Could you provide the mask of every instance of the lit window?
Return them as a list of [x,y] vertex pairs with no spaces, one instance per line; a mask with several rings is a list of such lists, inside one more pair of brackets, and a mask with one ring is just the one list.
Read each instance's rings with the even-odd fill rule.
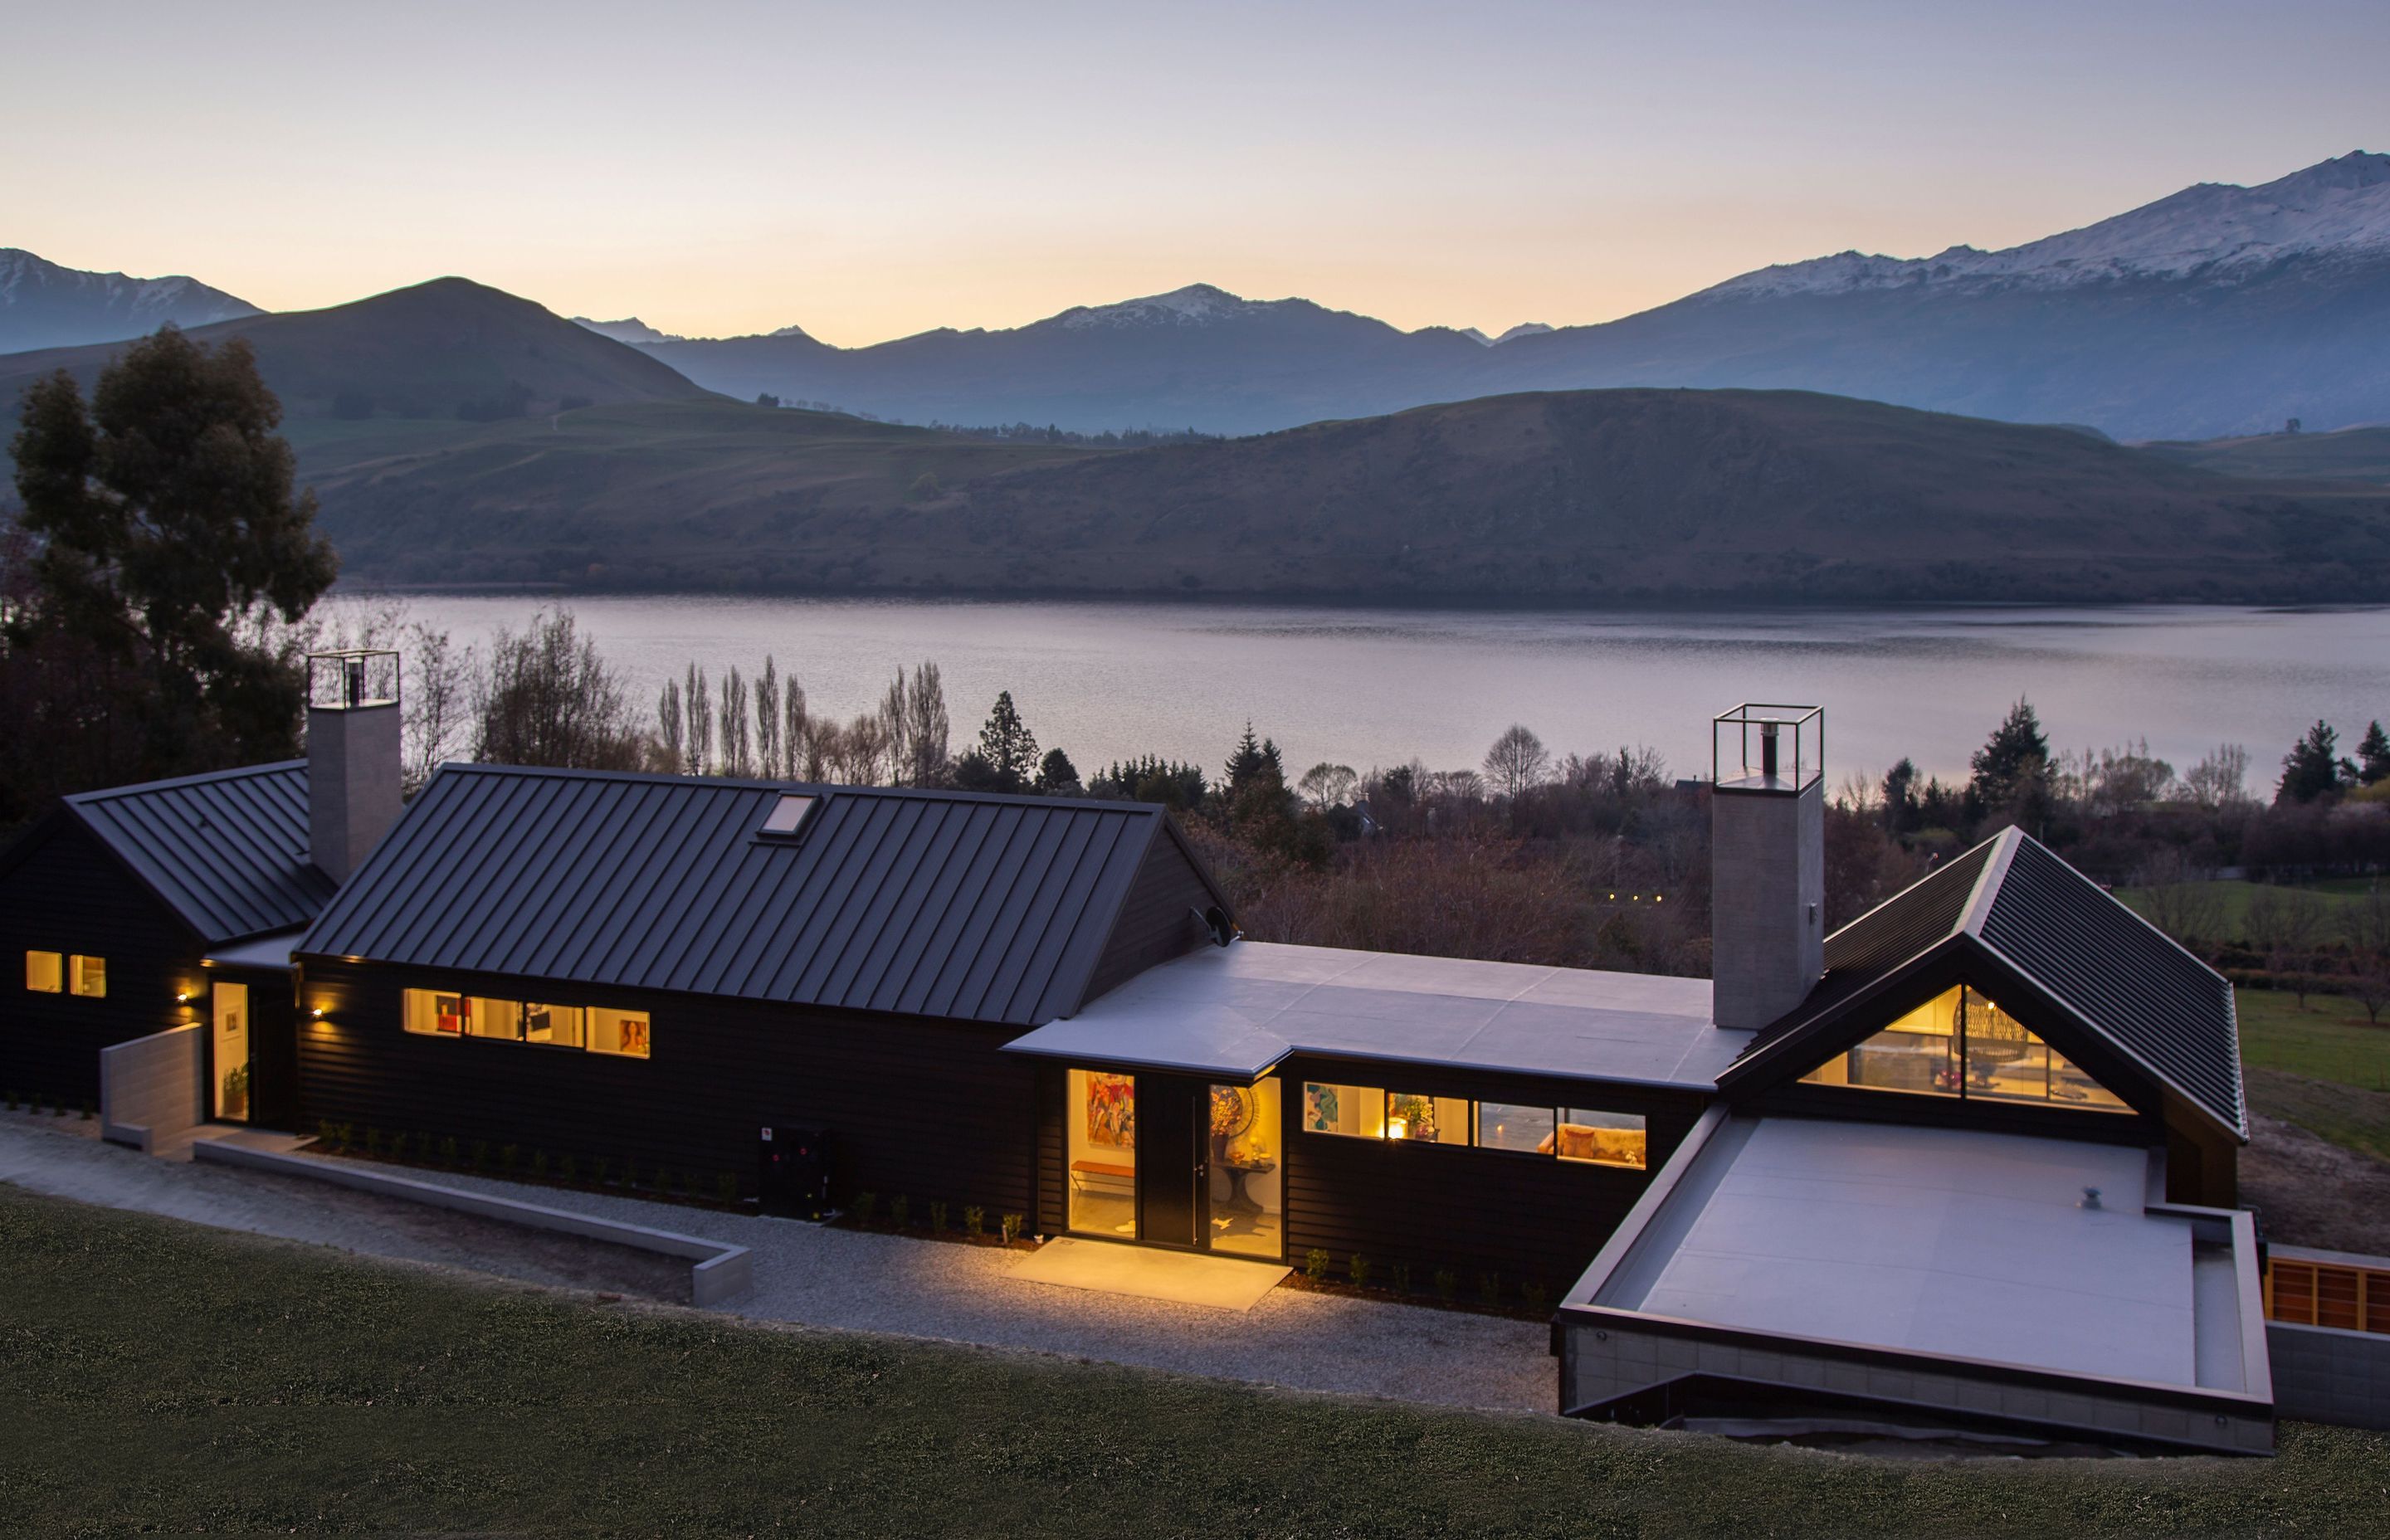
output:
[[794,794],[781,795],[759,831],[763,834],[780,837],[791,837],[798,833],[816,801],[815,797]]
[[29,991],[54,994],[62,993],[64,975],[64,958],[58,952],[29,951],[25,955],[25,986]]
[[1326,1083],[1306,1083],[1304,1089],[1303,1128],[1307,1132],[1381,1139],[1385,1134],[1386,1096],[1382,1089]]
[[1553,1108],[1484,1102],[1478,1106],[1476,1142],[1480,1148],[1551,1154],[1556,1119]]
[[649,1019],[646,1012],[618,1010],[608,1007],[591,1007],[588,1012],[588,1046],[591,1051],[644,1059],[649,1056]]
[[1465,1099],[1390,1091],[1386,1097],[1384,1133],[1387,1139],[1446,1144],[1466,1144],[1470,1142],[1470,1103]]
[[404,1027],[409,1033],[437,1035],[461,1035],[469,1026],[472,1003],[469,997],[449,993],[413,989],[404,991]]
[[585,1045],[585,1011],[580,1007],[526,1002],[521,1007],[522,1039],[531,1043],[579,1048]]
[[1647,1163],[1648,1140],[1645,1118],[1641,1115],[1614,1113],[1579,1109],[1562,1109],[1552,1147],[1560,1160],[1643,1169]]
[[468,1035],[508,1041],[520,1041],[522,1037],[522,1008],[517,1002],[473,996],[469,1002],[469,1013],[463,1029]]
[[1803,1083],[1995,1101],[2063,1105],[2101,1110],[2129,1110],[2123,1100],[2098,1084],[1980,992],[1964,985],[1948,990],[1802,1077]]
[[106,962],[104,957],[76,955],[71,956],[69,966],[69,981],[71,992],[78,996],[103,997],[107,995],[107,978]]

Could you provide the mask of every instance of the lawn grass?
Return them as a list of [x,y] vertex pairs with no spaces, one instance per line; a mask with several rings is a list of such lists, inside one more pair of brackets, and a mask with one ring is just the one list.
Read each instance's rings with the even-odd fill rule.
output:
[[590,1303],[0,1189],[0,1529],[45,1534],[176,1532],[936,1535],[1012,1534],[1238,1535],[2337,1534],[2378,1525],[2390,1482],[2390,1435],[2288,1425],[2278,1460],[1897,1462],[1738,1445],[1703,1437],[1281,1392],[1151,1372],[858,1335],[756,1329],[694,1314]]
[[2252,1067],[2283,1071],[2315,1079],[2337,1082],[2376,1092],[2390,1093],[2390,1023],[2371,1025],[2360,1005],[2345,996],[2310,994],[2304,1010],[2292,992],[2240,988],[2234,991],[2244,1063]]

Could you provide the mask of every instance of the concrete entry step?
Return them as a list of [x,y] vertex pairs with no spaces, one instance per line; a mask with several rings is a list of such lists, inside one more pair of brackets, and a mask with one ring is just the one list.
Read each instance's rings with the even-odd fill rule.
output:
[[1016,1264],[1008,1276],[1011,1280],[1141,1297],[1240,1313],[1248,1311],[1291,1271],[1285,1265],[1114,1243],[1062,1238],[1051,1241]]

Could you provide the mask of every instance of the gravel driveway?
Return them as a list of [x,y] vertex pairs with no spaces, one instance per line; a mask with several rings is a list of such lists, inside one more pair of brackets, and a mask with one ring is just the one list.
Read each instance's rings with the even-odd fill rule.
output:
[[[755,1292],[720,1310],[755,1321],[881,1332],[1047,1353],[1290,1387],[1486,1408],[1550,1412],[1558,1386],[1543,1325],[1280,1289],[1243,1314],[1015,1281],[1008,1276],[1024,1252],[884,1236],[443,1172],[428,1180],[744,1245],[754,1251]],[[656,1287],[609,1274],[613,1247],[588,1248],[501,1226],[428,1216],[405,1205],[224,1168],[153,1160],[21,1114],[0,1113],[0,1179],[57,1196],[386,1256],[459,1266],[528,1281],[658,1293]]]

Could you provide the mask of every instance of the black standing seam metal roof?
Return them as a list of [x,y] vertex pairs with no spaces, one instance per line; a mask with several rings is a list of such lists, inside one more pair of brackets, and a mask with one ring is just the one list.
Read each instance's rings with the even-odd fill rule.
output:
[[[301,955],[1034,1026],[1074,1012],[1149,850],[1159,838],[1177,841],[1199,876],[1203,872],[1160,806],[890,789],[846,788],[522,767],[448,764],[439,772],[299,945]],[[779,798],[791,792],[819,798],[797,840],[757,836]]]
[[1747,1066],[1797,1052],[1794,1043],[1825,1033],[1878,985],[1930,953],[1953,943],[1982,948],[2035,984],[2055,1005],[2239,1138],[2248,1135],[2234,995],[2229,982],[2038,842],[2012,828],[1978,845],[1830,936],[1825,944],[1826,972],[1804,1004],[1757,1033],[1720,1084],[1748,1077]]
[[311,863],[307,764],[293,761],[71,795],[63,804],[209,946],[303,926],[315,918],[336,890],[333,881]]

